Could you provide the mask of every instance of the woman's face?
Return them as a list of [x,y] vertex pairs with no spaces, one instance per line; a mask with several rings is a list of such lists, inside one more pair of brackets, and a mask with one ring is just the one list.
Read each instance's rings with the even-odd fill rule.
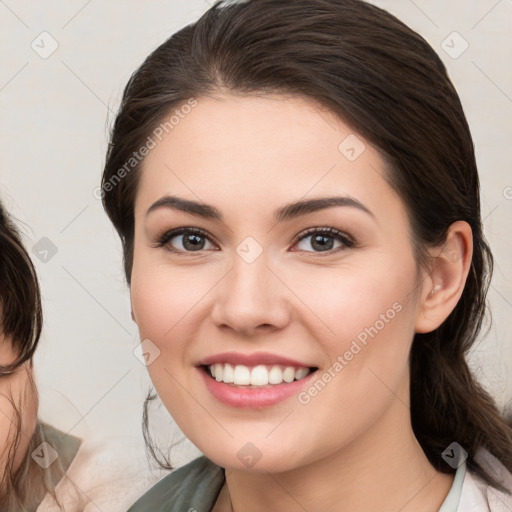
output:
[[[408,356],[415,329],[422,283],[418,281],[408,218],[402,201],[384,178],[384,164],[377,151],[335,116],[302,98],[239,96],[225,95],[214,98],[203,98],[167,132],[145,158],[135,206],[135,235],[131,295],[133,311],[147,358],[149,372],[159,396],[184,433],[204,454],[223,467],[275,471],[297,468],[327,456],[410,423],[408,407]],[[188,213],[166,196],[189,202]],[[328,207],[313,200],[342,198]],[[212,362],[217,379],[210,377],[207,367]],[[181,233],[168,233],[186,227]]]

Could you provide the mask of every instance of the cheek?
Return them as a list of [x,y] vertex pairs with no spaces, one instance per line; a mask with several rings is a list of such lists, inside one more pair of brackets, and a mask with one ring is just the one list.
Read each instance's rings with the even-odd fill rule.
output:
[[27,455],[27,450],[37,422],[37,409],[38,405],[36,392],[31,383],[29,376],[31,371],[26,366],[17,370],[13,375],[0,379],[0,416],[0,478],[8,463],[9,452],[16,438],[16,428],[20,429],[23,433],[19,439],[12,463],[12,471],[15,472],[20,466]]
[[[296,292],[307,298],[308,304],[321,320],[315,319],[315,337],[328,359],[327,367],[319,377],[325,378],[326,386],[319,382],[317,387],[321,393],[314,389],[306,390],[301,403],[309,403],[321,415],[329,411],[325,421],[329,421],[329,415],[339,417],[339,421],[346,421],[346,414],[358,419],[352,426],[357,427],[359,421],[370,421],[386,407],[393,395],[389,390],[395,391],[403,384],[407,374],[409,351],[414,332],[415,305],[416,295],[412,292],[416,285],[416,266],[412,257],[402,257],[399,263],[393,257],[385,258],[379,255],[378,262],[347,268],[328,269],[324,274],[306,275],[295,283],[301,287]],[[317,400],[319,393],[324,398]],[[310,330],[314,330],[311,323]]]
[[[389,343],[400,342],[392,334],[405,329],[408,337],[413,324],[415,294],[410,292],[415,288],[415,264],[413,258],[403,258],[398,262],[392,256],[386,259],[381,255],[373,261],[355,262],[343,267],[322,269],[316,272],[302,272],[300,278],[293,279],[295,293],[299,296],[314,315],[302,315],[302,320],[309,317],[313,318],[310,329],[315,329],[319,340],[322,339],[331,356],[348,349],[352,340],[359,339],[362,343],[377,336],[381,338],[389,337]],[[287,282],[292,282],[291,274]]]
[[5,389],[5,386],[0,379],[0,410],[3,412],[0,415],[0,479],[2,479],[7,465],[7,457],[9,452],[9,448],[14,439],[15,433],[12,427],[12,422],[15,417],[15,412],[11,403],[8,397],[8,390]]
[[[160,398],[171,415],[178,418],[192,414],[194,411],[189,412],[191,398],[182,390],[188,387],[183,370],[187,367],[187,342],[190,338],[188,330],[195,311],[193,306],[198,300],[196,288],[191,280],[192,275],[185,276],[184,272],[171,271],[168,267],[150,262],[145,263],[142,258],[134,258],[130,291],[133,310],[143,348],[150,354],[152,361],[147,367],[147,371]],[[189,270],[188,274],[195,274]]]
[[215,284],[219,279],[219,273],[200,265],[193,267],[158,263],[140,258],[134,260],[130,293],[133,310],[141,341],[150,340],[148,352],[158,355],[148,367],[149,374],[161,396],[177,396],[180,390],[178,382],[173,380],[170,375],[176,375],[180,384],[189,377],[187,371],[193,362],[190,348],[198,337],[198,327],[203,325],[207,314],[206,306],[211,297]]
[[156,263],[142,256],[134,258],[130,293],[135,318],[142,338],[154,339],[155,344],[165,337],[172,336],[172,332],[176,324],[186,317],[193,307],[207,290],[206,283],[200,279],[196,271],[189,269],[170,268],[163,263]]

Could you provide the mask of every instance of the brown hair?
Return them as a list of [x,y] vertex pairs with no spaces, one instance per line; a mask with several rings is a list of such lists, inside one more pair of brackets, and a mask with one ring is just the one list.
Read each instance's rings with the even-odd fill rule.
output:
[[35,351],[42,329],[42,315],[39,284],[33,264],[23,246],[17,229],[0,203],[0,300],[1,309],[0,325],[2,334],[13,341],[13,347],[18,355],[15,361],[7,365],[0,364],[0,376],[10,374],[27,361],[31,360]]
[[470,223],[474,246],[472,264],[461,299],[444,323],[436,331],[415,335],[410,355],[412,428],[430,462],[441,472],[453,472],[440,455],[454,440],[468,452],[467,466],[487,482],[503,490],[498,481],[478,461],[477,450],[483,446],[512,471],[512,424],[501,415],[495,402],[472,375],[465,357],[479,334],[486,311],[485,300],[493,268],[493,257],[483,234],[480,210],[479,185],[473,142],[460,100],[438,55],[423,38],[386,11],[359,0],[250,0],[242,2],[217,2],[197,22],[183,28],[158,47],[133,74],[125,88],[122,103],[112,129],[102,181],[102,202],[122,241],[126,279],[130,285],[134,237],[134,205],[139,176],[140,162],[120,175],[124,165],[170,112],[190,99],[225,91],[234,94],[290,94],[313,99],[333,112],[378,149],[389,166],[389,182],[399,194],[408,212],[419,269],[427,266],[427,247],[443,245],[449,226],[458,219]]
[[[0,334],[9,340],[17,356],[12,363],[5,365],[0,364],[0,379],[15,372],[24,364],[32,365],[32,359],[40,338],[42,327],[42,314],[40,290],[36,271],[30,258],[22,243],[20,234],[0,202]],[[38,422],[30,440],[26,455],[18,469],[13,471],[14,460],[22,435],[27,435],[22,430],[21,412],[26,405],[24,396],[16,398],[7,397],[13,407],[14,416],[7,439],[8,443],[5,449],[6,466],[0,484],[0,509],[12,512],[23,512],[35,509],[48,491],[53,495],[54,483],[62,477],[62,470],[58,463],[46,470],[41,468],[31,457],[31,452],[45,440],[42,425]],[[27,392],[37,397],[37,388],[30,372]]]

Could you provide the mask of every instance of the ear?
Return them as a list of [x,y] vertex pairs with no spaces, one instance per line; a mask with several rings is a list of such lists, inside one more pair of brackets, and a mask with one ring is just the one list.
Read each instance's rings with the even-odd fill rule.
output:
[[431,261],[427,275],[423,278],[415,326],[415,332],[420,333],[428,333],[438,328],[455,308],[463,292],[471,264],[473,251],[473,240],[471,227],[464,221],[457,221],[450,226],[445,242],[442,246],[430,250]]

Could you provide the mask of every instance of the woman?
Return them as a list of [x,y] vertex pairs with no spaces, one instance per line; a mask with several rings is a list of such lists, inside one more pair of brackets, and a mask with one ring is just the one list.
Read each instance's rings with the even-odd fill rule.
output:
[[18,231],[0,203],[0,413],[0,494],[0,509],[11,512],[36,510],[46,494],[57,505],[55,487],[62,477],[78,449],[80,441],[76,438],[63,433],[37,420],[38,398],[34,381],[32,360],[39,341],[42,325],[41,299],[38,282],[34,267],[21,241]]
[[183,432],[205,454],[168,476],[135,503],[130,511],[362,511],[505,510],[512,507],[512,427],[471,373],[464,358],[480,331],[493,259],[482,232],[478,179],[472,138],[458,97],[438,56],[422,38],[386,11],[357,0],[251,0],[229,4],[217,3],[195,23],[184,28],[155,50],[131,77],[114,124],[102,181],[103,204],[122,240],[126,278],[130,286],[133,317],[138,326],[151,377],[160,398]]
[[106,512],[122,511],[161,476],[162,472],[140,474],[145,465],[137,448],[124,439],[112,440],[90,438],[84,441],[38,420],[38,396],[33,373],[33,357],[39,341],[42,327],[41,297],[36,272],[14,224],[0,202],[0,511],[5,512],[97,512],[99,507]]

